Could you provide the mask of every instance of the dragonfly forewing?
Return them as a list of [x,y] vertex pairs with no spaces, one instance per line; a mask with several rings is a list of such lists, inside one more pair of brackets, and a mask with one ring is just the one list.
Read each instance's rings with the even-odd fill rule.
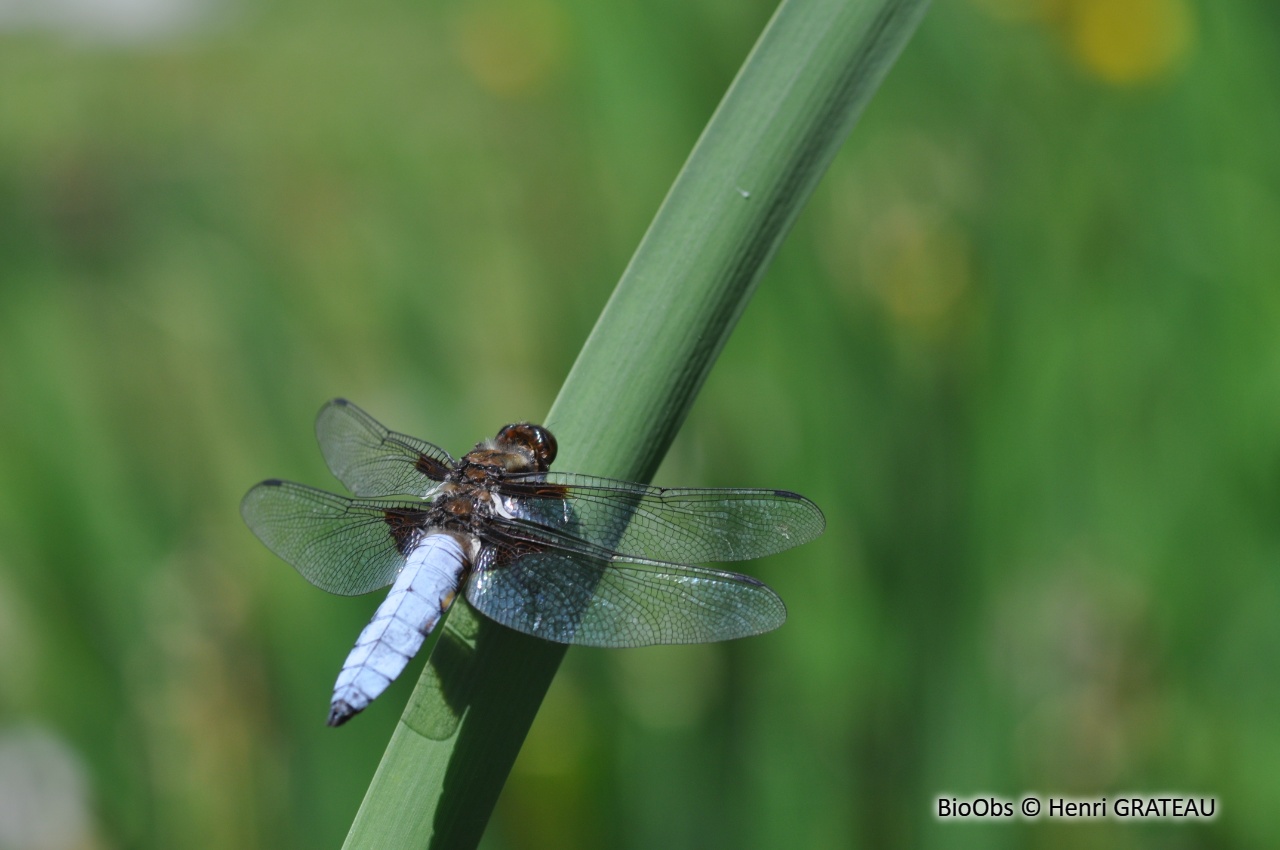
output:
[[387,429],[357,406],[343,399],[334,399],[324,406],[316,417],[316,434],[326,463],[336,478],[355,495],[369,497],[404,495],[425,496],[435,488],[455,463],[449,454],[434,444]]
[[825,519],[819,507],[803,496],[784,490],[752,489],[659,488],[570,473],[547,472],[544,480],[504,482],[501,489],[508,497],[511,514],[546,527],[565,530],[593,544],[641,559],[695,563],[747,560],[774,554],[817,538],[825,528]]

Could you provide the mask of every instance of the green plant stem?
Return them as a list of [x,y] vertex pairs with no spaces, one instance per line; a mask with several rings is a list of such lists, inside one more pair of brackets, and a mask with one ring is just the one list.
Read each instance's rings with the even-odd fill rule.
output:
[[[928,0],[787,0],[779,8],[711,120],[630,263],[573,368],[546,422],[560,440],[559,468],[643,481],[653,474],[768,263],[817,182],[923,14]],[[345,843],[346,848],[473,848],[478,842],[521,745],[566,649],[483,621],[469,663],[450,672],[450,691],[466,695],[467,709],[451,738],[436,741],[421,734],[417,721],[439,696],[422,677],[393,735]]]

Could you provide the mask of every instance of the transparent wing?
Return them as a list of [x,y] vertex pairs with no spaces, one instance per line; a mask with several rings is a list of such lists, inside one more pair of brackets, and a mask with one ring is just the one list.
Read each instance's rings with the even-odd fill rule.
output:
[[270,550],[294,567],[309,582],[329,592],[349,596],[363,594],[390,584],[422,532],[423,504],[390,500],[353,500],[294,483],[268,479],[252,488],[241,502],[241,513],[248,527]]
[[420,676],[416,696],[406,708],[403,720],[409,727],[430,740],[446,741],[456,732],[462,716],[471,702],[477,680],[463,673],[474,661],[476,638],[480,619],[464,601],[455,601],[451,607]]
[[687,563],[745,560],[769,555],[810,541],[823,533],[826,518],[812,501],[789,491],[761,489],[666,489],[571,473],[547,472],[544,479],[512,477],[499,486],[512,515],[539,525],[568,532],[590,543],[636,558]]
[[371,497],[397,495],[425,495],[445,476],[454,463],[453,458],[442,449],[430,443],[402,434],[390,431],[358,407],[345,399],[334,399],[326,404],[317,415],[316,432],[323,456],[332,473],[355,495]]
[[526,552],[507,563],[495,563],[474,571],[465,591],[468,601],[478,610],[503,625],[554,642],[603,647],[631,647],[658,644],[700,643],[731,639],[771,631],[783,623],[787,614],[783,602],[769,587],[754,579],[737,573],[559,549]]

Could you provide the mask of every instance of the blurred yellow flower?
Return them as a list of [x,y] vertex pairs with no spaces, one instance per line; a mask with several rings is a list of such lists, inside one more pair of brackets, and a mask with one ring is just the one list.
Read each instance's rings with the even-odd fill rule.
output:
[[1187,0],[971,0],[992,17],[1007,21],[1039,21],[1055,27],[1065,40],[1072,57],[1089,72],[1107,82],[1118,85],[1135,84],[1157,79],[1173,71],[1188,52],[1192,41],[1194,24]]
[[1068,0],[1062,3],[1060,21],[1072,55],[1091,73],[1112,84],[1134,84],[1156,79],[1170,73],[1185,56],[1190,46],[1193,24],[1186,0]]

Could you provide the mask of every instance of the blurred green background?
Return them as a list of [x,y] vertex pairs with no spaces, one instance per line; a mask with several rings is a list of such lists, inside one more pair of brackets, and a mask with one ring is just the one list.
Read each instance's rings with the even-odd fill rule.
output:
[[[486,848],[1272,847],[1280,834],[1280,676],[1280,12],[1269,0],[942,0],[935,5],[793,231],[719,362],[658,479],[660,483],[785,487],[822,504],[830,529],[819,542],[747,567],[784,595],[791,619],[779,632],[726,645],[569,653],[486,832]],[[339,846],[422,662],[356,721],[337,731],[323,725],[334,676],[376,600],[333,598],[309,586],[242,527],[236,505],[248,485],[272,475],[335,488],[313,443],[312,416],[328,397],[346,395],[392,426],[461,452],[508,420],[542,417],[667,187],[772,10],[772,0],[525,0],[232,3],[222,0],[0,2],[0,848],[318,848]],[[1173,790],[1220,798],[1215,823],[954,825],[934,820],[935,797],[1031,792],[1086,797]]]

